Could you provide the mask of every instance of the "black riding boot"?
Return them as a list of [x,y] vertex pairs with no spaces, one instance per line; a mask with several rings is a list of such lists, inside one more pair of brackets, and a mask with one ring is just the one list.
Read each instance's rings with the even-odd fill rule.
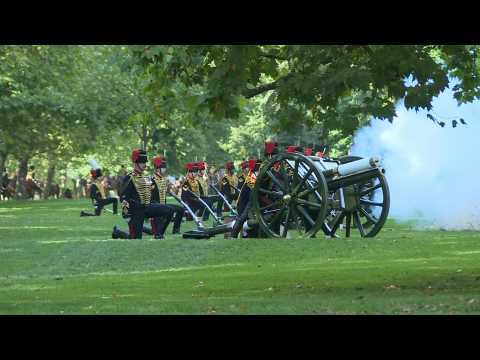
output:
[[89,213],[84,211],[81,211],[80,216],[80,217],[91,216],[97,216],[99,215]]
[[130,235],[127,233],[121,230],[115,225],[113,229],[112,236],[113,239],[130,239]]

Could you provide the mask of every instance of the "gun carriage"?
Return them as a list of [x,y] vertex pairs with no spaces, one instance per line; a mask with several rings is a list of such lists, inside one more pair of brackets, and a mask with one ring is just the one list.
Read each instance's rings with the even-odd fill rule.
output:
[[253,206],[255,221],[259,225],[262,235],[266,237],[290,237],[294,236],[313,237],[320,231],[331,237],[350,236],[353,229],[357,230],[361,237],[375,237],[384,225],[388,216],[390,204],[390,194],[385,174],[378,157],[364,158],[350,156],[336,159],[308,156],[296,151],[290,151],[275,155],[261,167],[253,192]]

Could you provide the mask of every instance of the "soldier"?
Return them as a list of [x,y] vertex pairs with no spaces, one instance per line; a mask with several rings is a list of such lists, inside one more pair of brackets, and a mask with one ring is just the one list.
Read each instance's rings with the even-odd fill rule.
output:
[[327,156],[328,156],[329,148],[329,146],[327,145],[321,144],[323,145],[316,145],[313,147],[313,151],[315,154],[315,156],[323,158]]
[[211,198],[214,204],[217,203],[216,209],[217,217],[220,217],[219,218],[223,216],[223,199],[218,194],[217,191],[220,191],[219,189],[220,179],[221,181],[220,176],[218,171],[219,170],[212,166],[211,167],[209,166],[208,174],[206,177],[207,183],[209,187],[209,189],[211,189],[215,188],[217,190],[216,192],[215,190],[213,195],[209,195]]
[[[168,180],[166,176],[167,165],[165,157],[160,156],[156,156],[153,160],[155,170],[154,174],[152,178],[153,179],[152,202],[161,204],[165,205],[171,209],[174,213],[173,224],[173,229],[172,234],[180,234],[180,228],[185,209],[181,206],[173,204],[166,204],[167,186]],[[165,218],[161,225],[160,232],[164,233],[169,224]],[[153,223],[152,226],[153,229]]]
[[[208,206],[212,209],[214,203],[217,203],[216,212],[218,217],[222,217],[222,211],[223,199],[218,195],[210,194],[209,189],[210,185],[209,183],[209,179],[205,172],[207,168],[207,164],[202,161],[197,163],[198,172],[197,179],[198,183],[199,181],[200,187],[201,199],[208,204]],[[209,218],[210,212],[204,207],[203,221],[207,221]]]
[[248,165],[249,167],[249,162],[245,160],[241,162],[241,171],[239,175],[238,176],[238,189],[242,189],[246,176],[248,176],[249,170]]
[[[261,161],[256,159],[252,159],[247,162],[248,166],[248,172],[245,178],[244,184],[241,189],[238,197],[237,206],[238,216],[235,222],[234,226],[232,230],[232,237],[236,238],[242,229],[245,222],[249,219],[253,218],[252,209],[252,189],[254,188],[258,171],[260,167]],[[258,237],[258,224],[245,234],[249,237]]]
[[[221,188],[220,190],[230,204],[231,203],[238,198],[239,191],[238,186],[238,179],[234,172],[235,168],[234,163],[230,161],[225,164],[226,173],[225,174],[221,181]],[[227,211],[229,210],[224,210]]]
[[199,182],[197,178],[198,171],[198,167],[197,163],[188,163],[186,165],[187,171],[186,178],[182,185],[181,199],[189,206],[195,214],[198,210],[203,211],[205,207],[198,199],[195,195],[200,197],[203,195],[203,191]]
[[173,210],[166,205],[152,202],[152,191],[153,185],[151,177],[143,175],[147,161],[147,156],[144,150],[137,149],[132,152],[131,158],[135,168],[123,178],[121,187],[120,196],[123,209],[122,213],[124,217],[129,219],[129,235],[114,226],[112,234],[112,238],[133,239],[142,239],[143,225],[145,218],[153,219],[152,226],[152,230],[155,239],[164,239],[164,234],[165,228],[160,227],[163,220],[168,224],[171,220],[173,216]]
[[278,143],[271,140],[267,140],[265,143],[264,150],[264,155],[266,158],[267,159],[271,159],[274,155],[278,154]]
[[[262,163],[262,165],[270,161],[273,157],[279,153],[278,147],[279,147],[278,142],[267,140],[265,143],[264,151],[265,163]],[[282,162],[275,162],[272,167],[272,175],[278,179],[283,182],[285,176],[282,172]],[[270,178],[264,180],[263,179],[264,183],[260,184],[262,188],[268,189],[272,191],[281,191],[276,183]],[[259,196],[262,206],[269,206],[274,203],[274,199],[270,196],[266,194],[260,194]],[[277,224],[274,228],[275,230],[279,229],[280,225],[281,224]]]
[[295,145],[291,145],[287,147],[287,153],[293,153],[297,152],[302,153],[304,151],[303,147]]
[[95,207],[95,213],[93,214],[83,211],[81,211],[80,215],[81,217],[88,216],[100,216],[103,209],[105,205],[112,204],[113,210],[113,214],[116,215],[118,211],[118,199],[113,197],[108,197],[106,189],[107,184],[102,173],[102,169],[98,165],[96,162],[93,162],[95,168],[91,170],[92,182],[90,190],[90,197]]

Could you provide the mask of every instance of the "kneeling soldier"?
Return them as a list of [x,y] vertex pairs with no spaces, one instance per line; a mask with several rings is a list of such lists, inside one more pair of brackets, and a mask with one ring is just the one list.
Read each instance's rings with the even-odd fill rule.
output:
[[[152,202],[157,203],[164,205],[168,207],[172,210],[174,214],[173,223],[173,229],[172,234],[180,234],[180,228],[185,209],[181,206],[173,204],[166,204],[167,186],[168,180],[166,176],[166,159],[160,156],[156,156],[153,160],[155,170],[154,174],[152,178],[153,179]],[[163,234],[170,223],[164,220],[161,224],[161,231]]]
[[113,214],[117,214],[118,203],[118,199],[113,197],[107,197],[104,179],[101,168],[91,169],[91,174],[93,181],[90,190],[90,196],[95,207],[95,213],[93,214],[83,211],[81,211],[80,216],[100,216],[103,209],[105,205],[112,204],[113,208]]
[[[232,237],[236,238],[243,229],[244,223],[250,219],[254,218],[252,204],[253,189],[255,185],[258,171],[261,164],[261,160],[252,159],[247,162],[249,171],[245,178],[244,184],[240,192],[237,202],[237,206],[238,216],[232,230]],[[247,237],[258,237],[258,224],[255,224],[250,231],[246,232]]]
[[246,176],[247,178],[249,171],[248,167],[249,163],[249,162],[244,160],[241,164],[241,171],[239,175],[238,176],[238,184],[237,188],[241,190],[244,184]]
[[187,163],[186,166],[187,170],[186,179],[182,185],[181,199],[189,206],[194,213],[197,213],[197,211],[204,212],[205,206],[198,200],[197,196],[200,197],[203,195],[203,191],[197,177],[198,171],[198,163]]
[[[217,203],[216,212],[219,219],[222,215],[222,209],[223,201],[220,196],[216,195],[209,195],[209,187],[208,176],[204,173],[207,167],[205,162],[201,161],[201,162],[196,163],[198,170],[197,180],[200,186],[199,191],[200,189],[201,198],[213,211],[213,204]],[[204,208],[203,217],[202,221],[208,221],[210,213],[206,208]]]
[[[234,200],[238,198],[239,193],[238,184],[238,179],[234,172],[235,168],[234,163],[230,161],[231,162],[227,162],[225,166],[226,172],[224,176],[221,181],[221,188],[220,190],[230,204],[232,204]],[[228,212],[228,209],[224,210]]]
[[134,150],[132,154],[132,160],[134,164],[134,170],[125,176],[120,187],[120,197],[123,207],[123,216],[129,218],[129,234],[124,233],[115,226],[112,235],[113,238],[142,239],[143,225],[145,218],[153,218],[152,229],[155,239],[164,239],[164,229],[161,228],[161,221],[170,222],[173,216],[173,212],[168,206],[151,202],[153,184],[151,177],[143,175],[147,161],[147,156],[145,150]]

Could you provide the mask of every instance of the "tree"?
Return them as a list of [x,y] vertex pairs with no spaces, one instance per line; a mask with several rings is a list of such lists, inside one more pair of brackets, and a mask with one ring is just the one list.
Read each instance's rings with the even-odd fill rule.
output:
[[[138,46],[134,50],[138,63],[150,78],[150,91],[159,94],[174,83],[182,83],[188,86],[200,86],[206,91],[201,95],[190,94],[190,101],[195,102],[198,109],[206,108],[219,119],[228,118],[238,118],[241,110],[241,98],[248,99],[268,92],[276,106],[276,118],[280,120],[279,128],[287,128],[291,121],[297,121],[294,115],[310,113],[312,123],[324,123],[326,130],[340,129],[345,135],[350,134],[359,126],[359,117],[371,116],[392,121],[395,114],[395,104],[400,99],[404,99],[407,108],[430,108],[432,99],[449,85],[449,76],[457,77],[461,82],[454,89],[456,98],[463,103],[479,97],[480,78],[472,75],[478,73],[475,58],[476,46],[450,45],[343,45],[317,46],[292,45],[193,45],[189,46]],[[404,82],[407,77],[414,78],[414,84],[409,86]]]

